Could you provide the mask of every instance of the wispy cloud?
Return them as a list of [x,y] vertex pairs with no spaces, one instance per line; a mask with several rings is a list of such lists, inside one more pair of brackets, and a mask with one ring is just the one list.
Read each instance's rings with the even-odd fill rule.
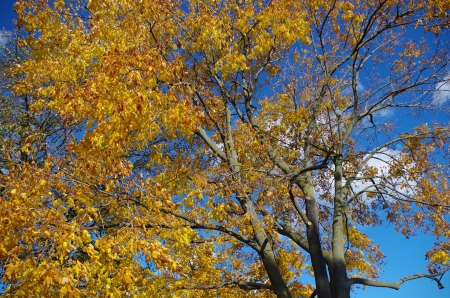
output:
[[[364,85],[361,81],[362,80],[358,80],[357,85],[357,89],[358,93],[364,93],[362,92],[366,91],[366,87]],[[351,84],[345,87],[341,93],[342,95],[346,95],[351,94],[353,93]]]
[[386,108],[384,109],[383,109],[377,112],[376,115],[382,118],[388,118],[394,115],[395,114],[393,108]]
[[12,32],[5,30],[1,32],[0,33],[0,46],[5,46],[11,37],[12,36]]
[[450,100],[450,73],[448,73],[441,82],[437,83],[435,86],[435,90],[433,94],[433,98],[432,103],[435,104],[443,104]]
[[363,85],[361,81],[358,81],[357,85],[357,89],[359,93],[361,93],[365,91],[366,89],[364,85]]
[[[396,167],[394,160],[399,160],[402,154],[399,150],[387,149],[382,152],[376,154],[368,161],[367,166],[376,169],[377,175],[373,178],[372,182],[363,181],[359,180],[352,183],[354,194],[364,190],[377,191],[377,187],[372,184],[374,183],[378,184],[378,188],[385,192],[386,194],[390,194],[394,197],[411,196],[414,192],[414,188],[417,182],[409,180],[407,177],[399,177],[385,180],[392,175],[389,174],[393,167]],[[415,164],[404,165],[404,170],[407,170]],[[373,201],[364,195],[367,203]]]
[[[384,195],[384,200],[391,202],[395,201],[395,198],[405,198],[412,195],[415,190],[416,182],[410,180],[406,177],[390,178],[390,172],[395,165],[395,160],[397,160],[401,157],[402,153],[400,150],[390,149],[386,149],[376,154],[367,162],[366,168],[371,167],[376,173],[371,181],[367,179],[361,179],[365,175],[361,172],[357,174],[357,179],[351,183],[351,189],[352,195],[360,195],[364,203],[368,205],[376,199],[368,197],[366,192],[376,192],[381,191]],[[332,208],[332,203],[326,200],[321,198],[322,195],[334,192],[316,186],[316,199],[319,204]],[[333,188],[334,182],[334,178],[330,176],[328,184],[329,188]],[[405,165],[405,170],[408,170],[413,164]],[[344,169],[351,165],[344,164]],[[330,165],[331,170],[334,170],[334,166]],[[342,183],[346,183],[347,180],[344,178]]]

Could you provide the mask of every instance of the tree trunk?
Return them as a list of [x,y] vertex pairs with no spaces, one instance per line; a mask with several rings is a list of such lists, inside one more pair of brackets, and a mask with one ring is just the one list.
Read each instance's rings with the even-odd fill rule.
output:
[[345,205],[343,201],[342,182],[342,155],[338,154],[335,159],[335,172],[334,176],[335,180],[335,193],[334,204],[333,227],[332,252],[332,262],[330,278],[333,298],[350,298],[350,291],[349,287],[344,254],[344,247],[345,243],[344,230]]
[[261,224],[257,219],[257,215],[252,202],[247,198],[244,204],[246,211],[252,218],[251,222],[254,232],[256,241],[261,248],[259,254],[270,280],[272,289],[278,298],[290,298],[292,297],[282,276],[280,272],[269,240]]
[[[283,279],[276,263],[275,257],[271,248],[272,247],[267,248],[263,247],[260,255],[271,282],[271,287],[274,292],[278,298],[290,298],[292,297]],[[269,246],[270,246],[267,239],[266,240]]]
[[318,208],[316,203],[314,190],[309,176],[306,180],[300,180],[298,184],[306,196],[306,216],[309,221],[307,224],[307,237],[314,274],[316,285],[317,293],[320,298],[332,298],[328,277],[325,258],[323,256],[319,232],[319,225]]

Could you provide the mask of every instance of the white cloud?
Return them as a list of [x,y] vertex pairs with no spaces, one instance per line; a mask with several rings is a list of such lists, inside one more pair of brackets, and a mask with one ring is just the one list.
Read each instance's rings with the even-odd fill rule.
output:
[[12,32],[5,30],[1,32],[0,33],[0,46],[5,46],[9,40],[12,35]]
[[[394,179],[385,179],[390,177],[389,170],[396,165],[392,165],[393,161],[400,158],[402,152],[397,150],[387,149],[380,153],[376,154],[368,161],[367,166],[376,169],[378,178],[374,178],[373,182],[379,185],[377,188],[396,197],[404,195],[408,196],[413,195],[415,183],[415,181],[409,181],[404,177],[398,177]],[[356,181],[352,183],[353,192],[357,193],[364,190],[377,191],[377,189],[372,182],[364,181]],[[373,201],[366,198],[367,202]],[[408,170],[407,166],[403,169]],[[361,173],[357,176],[361,177]],[[414,166],[413,164],[408,166]]]
[[443,104],[450,100],[450,73],[449,73],[444,77],[443,81],[440,82],[435,85],[435,91],[434,91],[432,103],[435,104]]
[[395,114],[393,108],[386,108],[384,109],[383,109],[377,112],[376,115],[382,118],[388,118],[394,115]]
[[[366,91],[366,88],[363,83],[359,80],[358,79],[357,86],[357,90],[359,94],[364,93],[362,92]],[[344,88],[344,89],[341,93],[343,96],[351,94],[353,94],[352,87],[353,86],[349,85],[348,86]]]
[[360,82],[362,81],[358,81],[357,85],[357,89],[359,93],[363,93],[365,90],[365,86]]
[[[353,195],[360,194],[366,204],[370,204],[375,199],[368,198],[365,191],[376,192],[379,190],[385,193],[384,198],[388,201],[393,201],[395,197],[402,198],[415,195],[414,194],[416,182],[414,181],[407,180],[407,177],[397,177],[391,179],[390,170],[393,166],[394,160],[398,160],[402,154],[401,150],[387,149],[374,155],[367,163],[367,167],[374,168],[377,174],[374,175],[372,181],[366,180],[356,180],[351,183],[352,193]],[[319,204],[330,207],[332,207],[332,204],[320,198],[326,191],[316,186],[316,198]],[[329,184],[331,188],[334,184],[334,178],[330,177]],[[415,165],[411,164],[404,167],[404,171]],[[357,177],[361,178],[364,174],[358,173]],[[334,170],[334,166],[331,165],[329,169]],[[343,183],[346,184],[346,179],[343,179]],[[377,188],[372,184],[377,183]],[[344,162],[344,169],[346,168],[346,164]]]

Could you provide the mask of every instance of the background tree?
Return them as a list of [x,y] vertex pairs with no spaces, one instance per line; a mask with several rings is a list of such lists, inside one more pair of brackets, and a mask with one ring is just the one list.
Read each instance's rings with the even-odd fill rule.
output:
[[[66,154],[64,147],[72,134],[79,130],[79,125],[66,123],[54,112],[47,110],[32,111],[31,107],[34,103],[34,98],[27,93],[20,96],[14,96],[13,87],[23,77],[10,75],[9,69],[15,65],[21,63],[30,57],[26,48],[21,48],[16,44],[23,32],[19,30],[15,32],[2,31],[2,36],[7,42],[0,47],[0,67],[2,75],[0,98],[0,168],[3,182],[15,178],[11,170],[16,166],[29,167],[37,166],[42,167],[48,154],[59,156]],[[18,240],[7,235],[0,246],[2,263],[0,275],[4,278],[6,266],[9,262],[10,258],[5,258],[8,254],[7,249],[11,248],[11,242]],[[49,257],[47,247],[34,243],[27,253],[22,253],[15,256],[24,259],[30,255],[34,256],[39,255]],[[23,220],[24,216],[18,209],[16,213],[10,214],[2,222],[2,227],[6,228],[10,225],[9,217],[18,215],[17,220]],[[7,197],[6,188],[3,184],[0,190],[3,198]],[[10,231],[16,234],[14,237],[20,236],[17,230]],[[27,180],[22,182],[26,184]]]
[[[18,26],[29,33],[18,43],[28,58],[11,66],[15,95],[32,98],[32,113],[54,113],[64,128],[83,127],[78,133],[66,134],[65,142],[51,141],[48,149],[60,145],[63,151],[49,152],[37,163],[37,145],[4,146],[6,173],[2,177],[2,240],[0,250],[4,272],[3,281],[10,285],[6,295],[107,295],[222,297],[251,296],[306,297],[349,297],[353,284],[399,288],[403,282],[420,277],[437,278],[449,269],[448,214],[449,205],[447,156],[449,124],[427,123],[420,118],[432,113],[448,115],[445,89],[448,85],[449,59],[445,40],[448,5],[440,2],[402,1],[348,2],[326,1],[41,1],[23,0],[17,2]],[[376,280],[384,255],[360,228],[390,222],[407,237],[423,230],[443,239],[426,254],[430,260],[429,274],[413,275],[391,283]],[[382,119],[389,111],[418,118],[410,127]],[[315,287],[302,281],[301,274],[310,271],[315,277]],[[425,39],[415,40],[412,32],[420,32]],[[31,158],[19,159],[23,151]]]

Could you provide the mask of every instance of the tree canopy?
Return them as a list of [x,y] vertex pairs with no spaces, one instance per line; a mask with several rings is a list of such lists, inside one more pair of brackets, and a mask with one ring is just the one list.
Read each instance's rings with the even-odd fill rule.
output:
[[[354,284],[399,289],[404,282],[418,278],[431,278],[441,289],[440,277],[450,269],[449,113],[450,87],[449,1],[384,0],[368,1],[293,0],[17,0],[17,35],[2,53],[0,181],[0,273],[7,288],[4,296],[116,297],[295,297],[348,298]],[[392,282],[377,279],[385,254],[362,228],[386,223],[407,237],[426,232],[439,240],[424,253],[429,261],[428,273],[415,273]],[[310,274],[315,278],[313,284],[302,276]]]

